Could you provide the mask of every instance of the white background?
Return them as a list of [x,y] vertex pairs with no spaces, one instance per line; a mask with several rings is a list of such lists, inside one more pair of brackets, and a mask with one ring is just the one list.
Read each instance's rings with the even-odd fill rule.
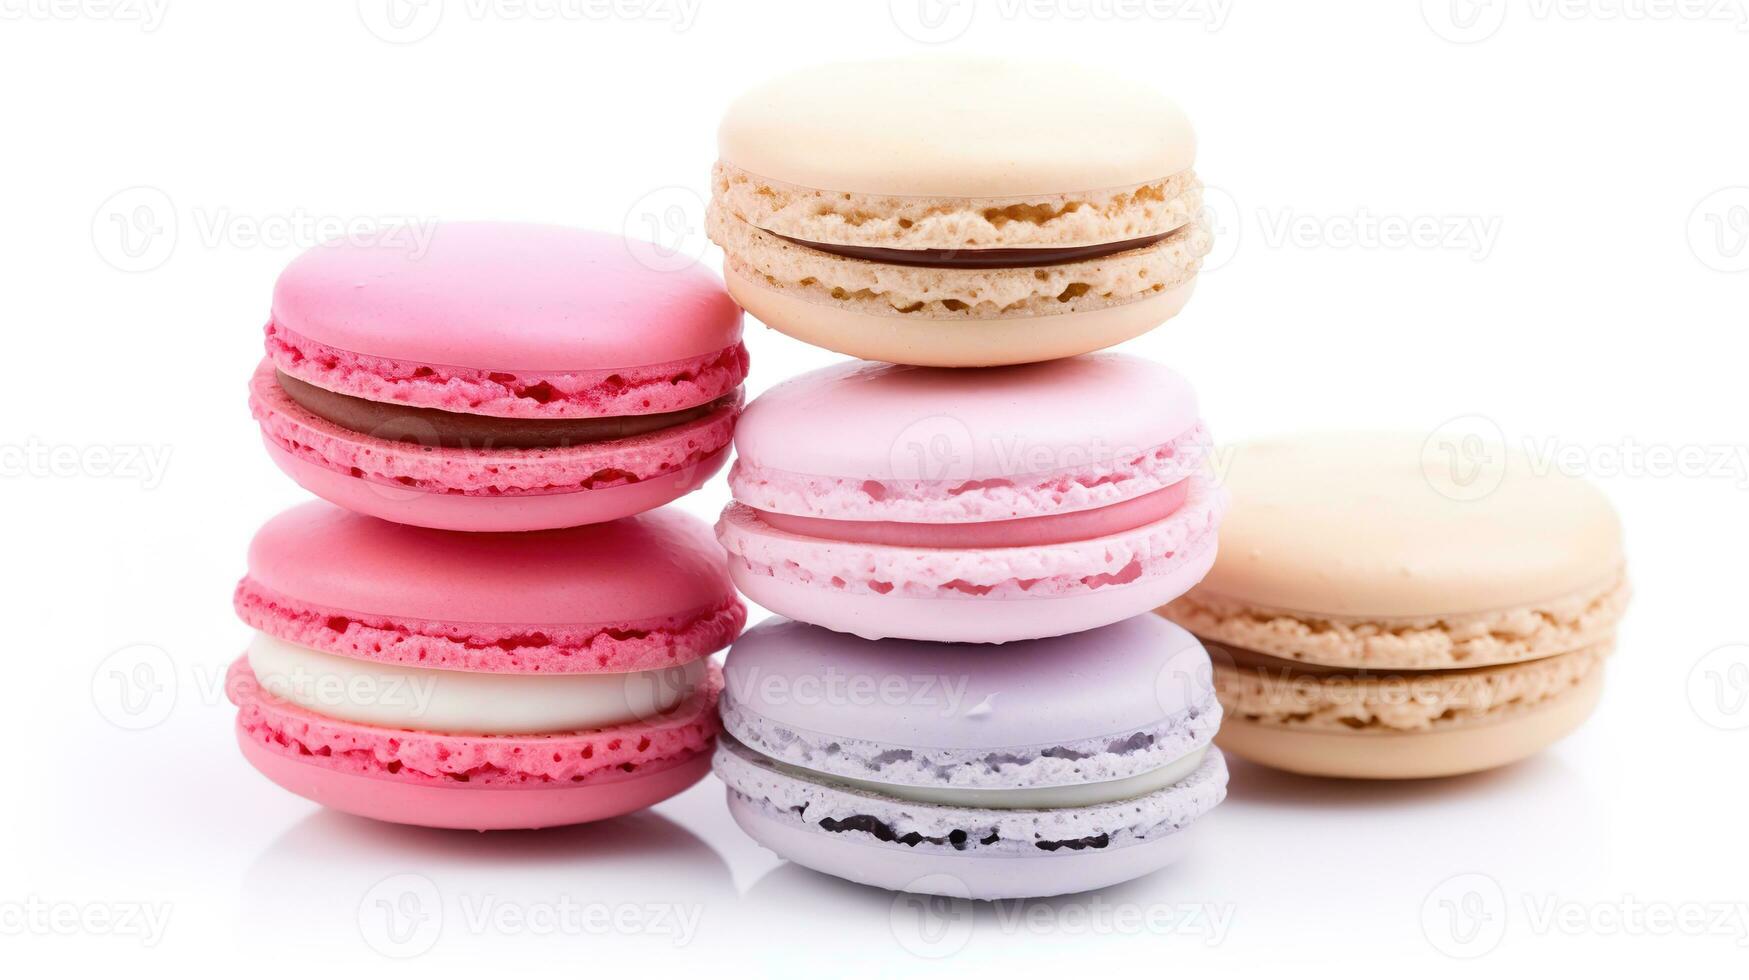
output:
[[[986,971],[1024,975],[1341,973],[1386,966],[1438,977],[1469,966],[1571,968],[1599,961],[1670,975],[1740,973],[1749,957],[1748,781],[1749,624],[1742,557],[1749,548],[1749,402],[1742,383],[1749,294],[1749,41],[1740,0],[1313,4],[1287,1],[1015,3],[623,1],[619,8],[430,0],[397,29],[385,2],[0,0],[0,301],[6,677],[0,688],[7,762],[0,821],[0,959],[12,976],[90,969],[152,975],[304,974],[311,966],[434,978],[524,965],[591,977],[702,968],[737,975]],[[1102,893],[1001,908],[927,910],[780,863],[739,835],[712,780],[645,815],[566,831],[485,836],[399,829],[321,811],[259,778],[236,753],[219,678],[247,637],[229,605],[253,528],[303,496],[262,454],[244,399],[276,270],[322,233],[315,219],[382,224],[468,218],[530,219],[634,232],[718,263],[699,231],[717,116],[735,92],[768,74],[814,61],[931,49],[1064,56],[1120,67],[1176,95],[1196,122],[1220,245],[1187,312],[1127,349],[1170,362],[1196,383],[1218,439],[1311,428],[1493,429],[1602,483],[1623,512],[1637,593],[1597,718],[1543,757],[1485,776],[1397,786],[1318,782],[1234,765],[1230,800],[1206,819],[1197,853],[1170,871]],[[750,323],[751,393],[834,358]],[[611,906],[619,928],[548,930],[536,919],[564,902]],[[163,933],[144,937],[101,920],[147,907],[169,916]],[[711,518],[727,497],[720,478],[683,506]],[[1039,139],[1076,140],[1074,119],[1039,118]],[[410,931],[385,932],[385,900]]]

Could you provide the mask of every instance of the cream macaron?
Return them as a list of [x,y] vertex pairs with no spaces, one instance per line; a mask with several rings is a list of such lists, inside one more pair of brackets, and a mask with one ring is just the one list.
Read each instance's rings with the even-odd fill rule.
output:
[[1049,360],[1105,348],[1155,328],[1183,308],[1212,239],[1198,219],[1202,189],[1193,170],[1195,138],[1183,111],[1159,93],[1124,77],[1085,67],[990,59],[918,58],[816,67],[767,82],[733,102],[722,122],[707,227],[725,253],[725,281],[738,302],[767,325],[817,346],[868,359],[930,366],[967,367]]
[[1235,755],[1278,768],[1313,775],[1367,778],[1413,778],[1481,771],[1531,756],[1579,726],[1599,702],[1605,663],[1628,598],[1621,531],[1610,503],[1595,487],[1498,446],[1464,454],[1424,436],[1347,434],[1296,437],[1231,446],[1223,479],[1233,501],[1222,528],[1222,551],[1204,583],[1162,610],[1208,643],[1227,720],[1217,743]]

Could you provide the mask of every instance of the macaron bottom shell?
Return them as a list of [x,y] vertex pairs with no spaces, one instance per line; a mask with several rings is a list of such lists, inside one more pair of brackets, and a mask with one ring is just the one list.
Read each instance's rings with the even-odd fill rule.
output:
[[1224,799],[1227,775],[1221,752],[1211,747],[1193,775],[1172,786],[1131,800],[1063,810],[991,810],[907,801],[781,771],[729,738],[718,746],[713,767],[727,785],[730,814],[751,838],[781,857],[823,873],[888,890],[984,900],[1044,897],[1087,891],[1138,878],[1174,863],[1190,849],[1195,820]]
[[238,727],[237,736],[245,759],[272,782],[299,796],[338,811],[385,822],[434,828],[478,831],[536,829],[599,821],[641,810],[679,794],[704,778],[709,771],[709,754],[700,754],[584,785],[546,788],[421,785],[329,770],[269,749]]
[[604,522],[653,510],[699,488],[722,468],[730,455],[727,445],[693,463],[638,482],[569,493],[486,496],[432,492],[370,481],[290,453],[271,438],[265,440],[268,453],[277,466],[304,489],[345,509],[399,523],[446,530],[477,532],[506,532],[563,528]]
[[723,276],[730,293],[749,313],[768,326],[805,343],[866,360],[935,367],[982,367],[1047,361],[1108,348],[1146,333],[1178,314],[1188,302],[1196,284],[1194,279],[1125,304],[1056,314],[975,319],[941,319],[901,313],[875,314],[848,306],[811,302],[769,287],[727,265]]
[[1165,574],[1120,586],[1106,586],[1058,596],[1011,599],[965,596],[920,597],[896,594],[854,593],[818,583],[804,583],[763,573],[732,559],[729,572],[738,589],[756,603],[783,615],[868,639],[902,638],[946,642],[1003,643],[1071,634],[1119,622],[1180,595],[1207,574],[1217,552],[1212,543]]
[[1471,774],[1519,762],[1542,751],[1579,728],[1598,706],[1603,688],[1603,671],[1597,670],[1557,697],[1471,723],[1420,731],[1314,731],[1250,720],[1229,711],[1214,742],[1224,750],[1249,761],[1301,775],[1362,779],[1419,779]]
[[461,735],[372,725],[333,718],[282,700],[265,690],[245,658],[233,664],[227,676],[226,693],[239,710],[235,731],[245,758],[273,782],[305,798],[340,811],[396,823],[452,829],[529,829],[587,822],[639,810],[688,788],[706,773],[720,723],[715,709],[723,681],[714,664],[697,690],[672,712],[592,730],[536,735]]

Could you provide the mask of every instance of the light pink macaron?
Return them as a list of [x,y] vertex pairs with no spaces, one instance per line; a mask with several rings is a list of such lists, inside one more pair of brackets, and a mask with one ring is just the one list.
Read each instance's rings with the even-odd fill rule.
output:
[[1169,369],[1134,357],[1101,354],[1012,367],[958,371],[852,362],[802,375],[767,392],[747,407],[735,436],[737,459],[729,477],[734,498],[716,527],[737,586],[755,602],[797,620],[866,637],[965,642],[1008,642],[1094,629],[1152,609],[1195,585],[1212,565],[1224,495],[1202,471],[1210,445],[1190,385]]
[[334,809],[398,823],[483,830],[579,823],[637,810],[673,795],[703,777],[716,734],[720,673],[707,657],[738,635],[746,614],[723,568],[723,554],[704,523],[678,512],[658,511],[602,524],[553,531],[471,534],[396,525],[317,502],[286,511],[261,528],[249,550],[248,572],[235,591],[236,611],[257,633],[229,674],[228,695],[239,708],[237,736],[248,761],[280,786]]
[[349,509],[408,524],[459,530],[506,531],[563,527],[613,519],[654,508],[696,488],[724,463],[749,362],[741,340],[741,313],[713,274],[694,265],[677,271],[640,261],[636,243],[611,235],[551,226],[459,222],[435,227],[428,241],[343,242],[316,247],[290,263],[275,287],[264,358],[251,381],[250,402],[272,459],[306,489]]

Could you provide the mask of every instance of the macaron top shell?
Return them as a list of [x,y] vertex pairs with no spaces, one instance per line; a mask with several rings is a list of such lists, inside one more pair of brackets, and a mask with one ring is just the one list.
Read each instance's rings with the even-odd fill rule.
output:
[[1257,441],[1231,447],[1224,479],[1233,501],[1221,527],[1221,555],[1196,593],[1280,611],[1339,616],[1413,618],[1506,609],[1594,589],[1619,576],[1624,560],[1620,524],[1606,497],[1583,480],[1537,466],[1521,451],[1489,446],[1471,459],[1422,435],[1345,433]]
[[437,225],[423,247],[404,241],[369,244],[347,242],[316,246],[295,259],[281,274],[273,293],[273,326],[321,346],[355,354],[424,364],[524,372],[564,372],[645,366],[707,356],[737,345],[741,334],[741,313],[715,276],[698,265],[667,272],[638,261],[635,243],[614,235],[548,225],[480,222]]
[[572,624],[633,623],[714,609],[735,601],[722,554],[707,525],[678,511],[655,511],[611,522],[560,530],[513,533],[463,533],[400,525],[356,514],[315,501],[286,511],[262,526],[249,547],[247,585],[305,605],[390,619],[455,624],[501,624],[529,627]]
[[1145,615],[1079,634],[1008,644],[997,652],[982,644],[936,643],[896,639],[871,641],[774,616],[751,629],[734,642],[726,663],[726,703],[776,729],[810,733],[903,749],[1017,750],[1082,742],[1152,730],[1173,717],[1213,709],[1212,673],[1204,649],[1190,633],[1160,617]]
[[[745,408],[734,437],[739,459],[730,480],[737,500],[768,511],[844,518],[957,521],[987,520],[1029,515],[987,512],[974,504],[985,498],[1030,491],[1035,513],[1079,510],[1141,495],[1184,476],[1199,462],[1202,437],[1194,391],[1180,376],[1158,364],[1124,355],[1099,354],[1061,360],[973,371],[852,361],[801,375],[770,389]],[[823,484],[842,480],[866,513],[851,515]],[[914,497],[935,498],[942,504],[933,515],[905,512],[906,501]],[[1183,447],[1163,473],[1150,453],[1186,441],[1198,444]],[[785,493],[784,480],[823,477],[810,493]]]
[[1196,142],[1187,118],[1174,103],[1147,86],[1109,72],[1077,65],[999,59],[922,57],[830,65],[798,71],[753,88],[730,106],[719,129],[720,159],[752,174],[808,187],[871,194],[995,198],[1114,188],[1157,180],[1191,168]]

